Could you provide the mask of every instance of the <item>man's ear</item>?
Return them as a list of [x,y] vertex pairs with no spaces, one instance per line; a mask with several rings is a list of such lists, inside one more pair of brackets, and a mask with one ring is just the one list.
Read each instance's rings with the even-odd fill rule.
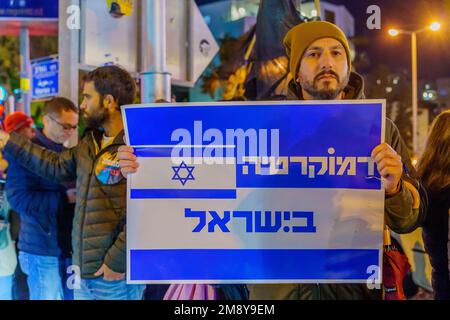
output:
[[44,126],[45,128],[48,124],[49,120],[47,115],[43,115],[42,120]]
[[107,95],[105,95],[103,103],[105,107],[109,110],[112,110],[117,109],[117,104],[113,96],[109,94]]

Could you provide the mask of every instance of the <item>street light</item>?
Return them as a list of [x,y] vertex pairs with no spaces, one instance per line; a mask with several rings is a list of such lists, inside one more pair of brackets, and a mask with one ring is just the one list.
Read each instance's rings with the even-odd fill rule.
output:
[[394,37],[398,35],[399,33],[400,32],[396,29],[391,29],[388,31],[389,35],[390,35]]
[[427,27],[414,31],[408,31],[397,29],[389,29],[388,34],[393,37],[397,36],[401,34],[411,35],[411,45],[412,67],[412,127],[412,132],[413,152],[416,156],[418,151],[417,130],[418,105],[417,70],[417,34],[428,30],[437,31],[441,28],[441,24],[438,22],[433,22]]
[[439,30],[441,26],[439,22],[435,22],[430,25],[430,29],[433,31],[437,31]]

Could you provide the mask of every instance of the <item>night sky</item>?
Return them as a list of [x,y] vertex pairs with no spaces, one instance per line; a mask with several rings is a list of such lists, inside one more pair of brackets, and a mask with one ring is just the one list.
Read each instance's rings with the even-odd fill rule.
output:
[[[332,0],[328,2],[345,5],[355,18],[356,35],[363,35],[369,37],[370,45],[365,48],[368,52],[373,63],[385,63],[395,71],[402,68],[411,69],[411,51],[410,47],[411,37],[404,35],[393,38],[386,34],[387,30],[393,26],[407,30],[417,30],[429,25],[431,21],[437,20],[442,23],[447,22],[446,26],[442,26],[440,31],[436,33],[429,31],[417,35],[418,49],[418,56],[419,78],[430,80],[441,77],[450,77],[450,23],[450,0],[445,6],[445,0]],[[367,30],[366,21],[369,15],[365,12],[370,4],[377,4],[381,9],[382,30]]]
[[[442,23],[447,22],[447,25],[443,25],[440,31],[436,33],[430,32],[425,32],[418,35],[418,56],[419,78],[430,80],[441,77],[450,77],[450,0],[329,0],[330,3],[345,5],[355,19],[356,36],[366,36],[370,42],[368,46],[357,48],[359,50],[365,50],[369,52],[369,56],[373,65],[381,63],[386,64],[394,71],[405,69],[410,70],[411,62],[410,45],[411,37],[405,35],[394,38],[387,35],[387,30],[393,26],[407,30],[417,30],[427,25],[434,20],[438,20]],[[368,6],[373,4],[378,5],[381,9],[382,30],[367,30],[366,21],[369,16],[366,12]],[[195,0],[199,4],[210,3],[218,0]]]

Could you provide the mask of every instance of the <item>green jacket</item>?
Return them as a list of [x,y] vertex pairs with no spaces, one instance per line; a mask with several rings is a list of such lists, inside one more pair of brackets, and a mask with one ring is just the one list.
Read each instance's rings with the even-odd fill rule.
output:
[[61,153],[55,153],[32,143],[14,132],[5,147],[4,152],[9,153],[23,166],[43,177],[55,181],[66,182],[76,180],[76,186],[77,192],[72,234],[73,264],[80,266],[82,278],[94,278],[94,274],[104,263],[111,269],[116,272],[124,273],[126,269],[126,238],[125,234],[126,214],[126,180],[120,176],[120,180],[115,184],[104,184],[100,182],[95,173],[96,160],[107,152],[115,154],[119,146],[124,144],[123,137],[123,131],[116,137],[111,145],[99,151],[102,134],[100,131],[93,131],[86,134],[76,147]]
[[[386,119],[385,141],[401,156],[404,164],[408,170],[404,170],[400,192],[392,197],[385,197],[385,220],[389,228],[397,233],[408,233],[421,226],[425,218],[427,202],[426,193],[415,176],[415,171],[411,163],[407,148],[399,133],[398,129],[390,119]],[[363,299],[381,299],[382,295],[381,290],[369,290],[365,284],[262,284],[257,285],[248,285],[251,299],[290,299],[294,300]],[[364,99],[364,79],[358,74],[352,71],[348,86],[344,89],[345,95],[344,99]],[[287,100],[303,100],[301,89],[295,82],[290,81]],[[417,199],[421,200],[417,206]],[[416,197],[416,203],[413,202]]]

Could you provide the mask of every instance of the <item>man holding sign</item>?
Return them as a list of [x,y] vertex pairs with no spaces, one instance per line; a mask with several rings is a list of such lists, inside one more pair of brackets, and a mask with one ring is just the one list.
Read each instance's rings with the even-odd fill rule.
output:
[[[326,22],[309,22],[297,26],[290,30],[285,39],[285,44],[290,61],[290,66],[292,78],[289,87],[289,93],[288,100],[355,100],[364,98],[364,90],[363,79],[357,74],[351,71],[351,65],[348,42],[343,32],[333,24]],[[306,256],[305,252],[312,252],[311,256],[313,260],[325,251],[325,255],[330,261],[326,262],[297,260],[298,268],[308,269],[308,272],[295,274],[295,266],[291,266],[292,276],[283,277],[282,274],[276,272],[273,268],[278,268],[272,263],[278,263],[280,270],[290,263],[296,263],[295,259],[284,256],[286,260],[276,261],[271,261],[273,258],[264,259],[264,255],[256,256],[253,262],[261,261],[258,266],[259,273],[252,279],[246,278],[251,281],[240,281],[242,282],[265,283],[263,284],[249,284],[250,298],[253,299],[363,299],[375,297],[380,292],[368,290],[366,283],[362,284],[361,277],[351,277],[345,274],[345,268],[351,269],[351,262],[343,265],[341,268],[344,275],[340,278],[335,274],[339,273],[339,267],[332,272],[317,276],[314,272],[314,267],[309,269],[303,265],[310,263],[316,263],[326,270],[329,268],[328,262],[339,261],[339,257],[330,258],[326,255],[333,250],[322,250],[299,251],[291,250],[292,254],[296,253]],[[390,120],[386,119],[386,122],[384,134],[385,142],[380,144],[381,136],[377,137],[379,143],[375,144],[370,156],[382,178],[384,188],[385,206],[384,210],[386,224],[393,230],[399,233],[405,233],[413,230],[422,223],[425,210],[425,201],[420,201],[426,197],[417,180],[413,179],[410,175],[414,170],[409,159],[406,147],[399,134],[398,130]],[[199,194],[199,190],[187,193],[183,190],[184,196],[175,193],[179,191],[173,190],[167,193],[167,188],[161,193],[162,189],[145,191],[137,189],[134,192],[135,197],[131,200],[134,204],[149,198],[159,198],[172,199],[171,202],[175,207],[178,200],[173,197],[184,197],[184,199],[191,199],[194,197],[201,197],[206,196]],[[124,176],[138,171],[139,165],[137,161],[137,157],[133,154],[134,149],[128,146],[123,146],[119,148],[119,165]],[[189,183],[195,184],[194,170],[199,171],[198,166],[182,162],[179,166],[173,166],[179,173],[181,169],[188,173],[184,175],[177,175],[183,187]],[[301,227],[296,227],[301,229],[305,232],[313,233],[318,232],[320,228],[314,225],[314,216],[324,217],[318,212],[296,212],[292,216],[293,219],[295,214],[300,215],[307,220],[307,226]],[[260,203],[264,203],[269,206],[271,199],[277,200],[276,199],[284,196],[288,198],[289,191],[283,191],[280,189],[274,189],[272,197],[270,191],[261,191],[261,193],[266,195],[258,198]],[[187,274],[192,271],[192,266],[185,264],[187,279],[195,279],[201,283],[201,279],[208,280],[204,282],[210,282],[214,280],[212,275],[201,278],[201,274]],[[209,197],[236,198],[235,190],[221,190],[219,195],[215,189],[215,195],[206,195]],[[227,208],[231,210],[223,212],[222,222],[233,213],[233,218],[242,217],[249,211],[231,211],[236,208]],[[228,171],[222,179],[227,186],[222,186],[222,188],[230,188],[234,181],[226,182],[233,174],[233,168],[230,169],[224,165],[222,171]],[[196,216],[202,219],[204,211],[197,211],[190,207],[184,209],[185,217],[192,217]],[[368,217],[374,213],[382,212],[383,208],[379,207],[380,201],[378,200],[373,202],[369,201],[365,204],[368,208],[377,206],[377,210],[365,213]],[[141,150],[139,154],[141,161],[145,161],[143,170],[152,170],[147,164],[147,157],[152,157],[155,155],[144,154],[149,151]],[[220,221],[220,218],[216,211],[209,211],[210,215],[214,215],[208,226],[208,232],[215,232],[214,225],[210,228],[211,223]],[[236,177],[238,186],[245,187],[249,187],[248,183],[253,183],[241,174]],[[137,272],[144,277],[141,280],[147,276],[151,279],[156,280],[165,278],[157,278],[161,275],[147,273],[136,267]],[[227,254],[226,250],[208,250],[204,252],[206,261],[212,260],[213,252],[219,251],[218,256],[222,253]],[[290,185],[296,185],[296,181],[281,179],[277,180],[278,187],[286,187]],[[382,230],[382,225],[378,222],[374,230],[377,230],[374,243],[380,243],[380,237]],[[223,122],[228,121],[220,108],[216,108],[213,112],[217,112],[217,118],[223,117]],[[132,263],[134,257],[138,258],[139,255],[145,256],[148,252],[136,250],[132,255]],[[247,260],[255,252],[247,249],[247,255],[235,255]],[[150,183],[137,177],[130,185]],[[200,222],[193,232],[198,234],[205,231]],[[284,233],[277,233],[278,238],[270,238],[274,242],[284,237]],[[336,150],[331,148],[327,150],[331,157],[328,159],[334,159],[333,155]],[[248,168],[237,167],[236,171],[242,170],[243,174],[248,174]],[[319,191],[318,188],[316,193],[311,193],[311,197],[318,197],[319,192],[325,193],[329,191]],[[256,184],[262,187],[265,183],[261,177]],[[303,157],[290,157],[290,161],[299,161]],[[265,112],[265,107],[261,106],[261,112],[255,110],[255,115]],[[224,223],[220,226],[222,231],[229,232]],[[176,279],[178,275],[170,274],[166,279]],[[293,281],[291,285],[287,279],[306,279],[306,281],[301,280]],[[251,224],[247,224],[247,231],[254,231]],[[243,203],[251,197],[249,196],[239,204],[249,210]],[[277,282],[283,284],[275,284],[274,278],[287,280]],[[261,219],[261,211],[256,211],[254,214]],[[281,103],[279,107],[280,113],[285,111]],[[325,210],[334,211],[339,210],[330,206],[329,208]],[[137,139],[133,138],[130,145],[141,145],[138,143],[132,143]],[[314,178],[314,168],[312,174],[309,171],[309,178]],[[376,179],[376,176],[370,174],[365,178],[372,178]],[[327,241],[332,241],[339,239],[336,235],[336,239],[329,237]],[[155,247],[153,252],[157,251],[163,254],[167,253],[162,250],[158,251]],[[315,282],[310,279],[320,279],[329,279]],[[306,182],[303,186],[309,183],[312,187],[317,188],[313,183]],[[330,187],[326,182],[321,186],[324,188]],[[329,171],[334,171],[331,174],[335,175],[333,163],[333,170],[330,165]],[[248,122],[255,122],[255,119],[249,117]],[[370,169],[368,158],[360,158],[367,162]],[[289,227],[285,227],[283,232],[289,232]],[[177,261],[181,268],[183,268],[183,262]],[[364,230],[356,227],[353,232]],[[205,248],[211,247],[212,245],[204,243]],[[346,284],[345,279],[353,280],[348,282],[353,284]],[[205,240],[210,241],[214,240],[205,236]],[[261,244],[257,241],[252,244],[257,246]],[[267,243],[268,249],[273,248],[271,244]],[[303,114],[313,114],[314,112],[308,111]],[[332,224],[332,220],[322,225]],[[231,279],[236,280],[236,274],[234,274]],[[337,215],[345,216],[345,213],[338,213]],[[276,254],[282,254],[283,251],[277,251]],[[333,242],[328,242],[333,249]],[[377,265],[380,266],[381,262],[379,258]],[[228,266],[229,261],[222,261]],[[129,111],[131,120],[133,112]],[[172,238],[182,235],[174,234]],[[137,280],[139,276],[134,279],[132,275],[131,280]],[[156,204],[155,210],[158,211],[158,204]],[[349,237],[351,243],[351,235],[343,235]],[[188,203],[194,205],[194,200]],[[209,207],[214,202],[208,202]],[[358,247],[358,244],[353,244],[353,247]],[[241,266],[247,266],[245,261]],[[266,268],[260,263],[267,264]],[[192,238],[192,242],[199,239]],[[150,255],[147,257],[160,257]],[[335,112],[332,107],[330,112]],[[250,238],[245,238],[251,243]],[[194,251],[189,252],[194,256]],[[283,122],[289,122],[288,118]],[[155,199],[153,203],[159,203]],[[292,217],[284,217],[288,220]],[[168,239],[166,243],[172,243]],[[234,283],[230,281],[222,283]],[[358,111],[353,108],[353,112]],[[240,118],[236,114],[235,118]],[[355,123],[356,128],[359,123]],[[309,157],[310,159],[319,157]],[[305,198],[305,203],[309,200]],[[361,210],[365,210],[362,205]],[[367,234],[367,239],[371,236]],[[237,261],[234,263],[239,263],[242,261]],[[220,267],[220,265],[215,265],[215,267]],[[205,272],[210,272],[210,270],[205,270]],[[367,279],[371,274],[367,274]],[[316,143],[312,140],[311,144]],[[235,242],[240,240],[233,239]],[[350,220],[351,223],[356,220]],[[190,260],[192,263],[196,260]],[[245,276],[239,279],[245,279]],[[292,284],[296,282],[301,284]],[[300,127],[299,132],[303,129]],[[306,190],[303,194],[307,194]],[[137,203],[136,207],[140,207]],[[224,238],[226,242],[228,238]],[[173,268],[177,267],[173,264]]]
[[[336,25],[322,21],[318,21],[298,25],[290,30],[285,37],[284,42],[289,58],[291,74],[293,79],[289,84],[289,92],[288,99],[295,100],[319,100],[364,99],[364,79],[358,74],[351,71],[351,62],[349,45],[344,33]],[[413,231],[423,221],[425,213],[424,203],[420,199],[425,196],[423,190],[419,196],[419,183],[407,174],[415,171],[410,161],[406,146],[401,138],[397,128],[390,120],[386,119],[385,142],[374,148],[371,155],[376,164],[377,169],[384,181],[385,195],[385,218],[388,226],[398,233],[405,233]],[[268,298],[333,299],[357,299],[368,298],[372,296],[365,285],[301,285],[297,286],[285,285],[274,285],[271,289],[256,285],[250,290],[251,298],[260,299]]]

